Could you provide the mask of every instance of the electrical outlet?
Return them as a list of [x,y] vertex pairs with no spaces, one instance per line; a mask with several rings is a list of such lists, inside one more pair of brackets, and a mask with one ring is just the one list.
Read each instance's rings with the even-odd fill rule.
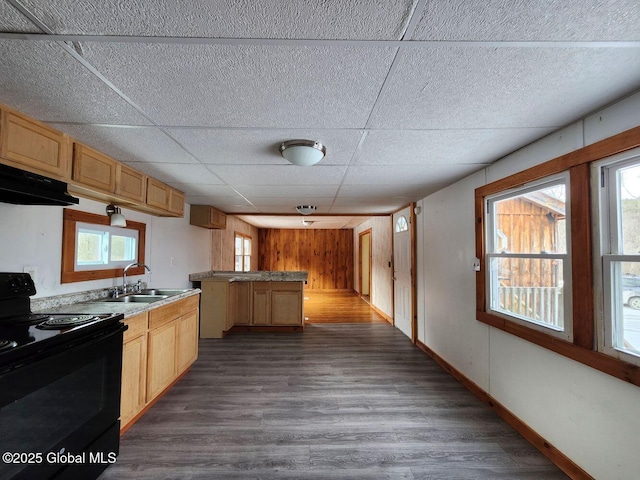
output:
[[170,265],[172,268],[175,264],[175,257],[170,257]]
[[23,269],[23,273],[28,273],[31,277],[35,285],[37,282],[37,276],[38,268],[35,266],[24,266]]

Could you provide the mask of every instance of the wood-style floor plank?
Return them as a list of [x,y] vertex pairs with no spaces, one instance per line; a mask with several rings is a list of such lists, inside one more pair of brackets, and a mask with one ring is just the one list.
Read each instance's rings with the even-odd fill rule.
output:
[[337,324],[323,323],[306,325],[304,333],[275,333],[235,335],[222,339],[201,339],[199,359],[186,376],[122,436],[119,460],[102,474],[101,480],[192,479],[310,479],[314,480],[447,479],[541,479],[550,480],[567,478],[554,465],[387,322]]
[[304,290],[304,310],[306,323],[387,323],[385,319],[373,310],[371,309],[369,304],[361,298],[353,293],[348,291],[330,291]]

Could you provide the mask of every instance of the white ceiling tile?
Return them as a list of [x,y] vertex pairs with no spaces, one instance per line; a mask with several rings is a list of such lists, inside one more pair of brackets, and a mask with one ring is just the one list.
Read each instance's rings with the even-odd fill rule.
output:
[[231,208],[238,209],[246,209],[245,211],[254,213],[258,213],[258,209],[239,196],[233,197],[224,197],[204,195],[198,195],[186,194],[186,202],[191,205],[211,205],[225,212],[229,212]]
[[282,186],[241,185],[234,185],[234,188],[243,195],[248,198],[261,197],[278,198],[299,197],[304,196],[333,198],[338,191],[339,185],[323,185],[287,186],[287,188],[282,188]]
[[168,182],[169,185],[191,196],[200,196],[210,198],[242,198],[230,186],[223,185],[199,184]]
[[[349,167],[344,181],[344,185],[392,185],[403,186],[451,183],[469,174],[481,169],[482,165],[473,164],[469,165],[432,165],[421,168],[413,166],[361,166]],[[375,195],[375,188],[372,188],[372,195]]]
[[86,123],[98,123],[148,125],[148,121],[55,43],[45,42],[31,42],[15,40],[0,40],[0,56],[2,63],[0,70],[0,101],[40,120]]
[[215,129],[193,128],[168,128],[169,133],[196,156],[201,163],[208,164],[250,164],[257,165],[280,164],[289,164],[279,153],[279,145],[284,141],[301,138],[319,141],[327,147],[327,155],[320,161],[324,165],[348,165],[360,141],[361,132],[354,130],[341,131],[337,130],[286,130],[264,129]]
[[272,198],[266,197],[247,197],[250,202],[259,208],[266,207],[276,207],[284,205],[288,205],[284,210],[291,210],[291,212],[296,212],[295,207],[299,205],[313,205],[319,208],[322,207],[329,207],[333,202],[333,197],[317,197],[302,195],[297,196]]
[[446,186],[443,184],[427,184],[409,185],[405,183],[393,183],[395,184],[371,185],[342,185],[336,199],[375,198],[404,197],[410,197],[414,198],[423,194],[426,188],[432,188],[435,186]]
[[361,0],[318,2],[287,2],[280,0],[198,0],[186,2],[178,2],[171,0],[101,0],[97,2],[92,0],[22,0],[36,14],[53,29],[62,33],[162,36],[226,37],[279,38],[392,39],[401,38],[416,0],[403,0],[391,2],[383,0]]
[[165,125],[291,128],[359,128],[364,126],[392,61],[395,49],[391,48],[255,46],[251,45],[181,45],[169,44],[87,43],[85,57],[141,107],[158,123]]
[[640,86],[640,69],[629,66],[640,64],[640,48],[610,49],[580,48],[442,48],[406,49],[370,126],[374,128],[407,129],[560,127],[632,91]]
[[16,9],[6,1],[2,1],[0,4],[0,31],[5,32],[41,33],[40,29],[38,28]]
[[287,187],[292,186],[304,186],[309,185],[313,186],[332,185],[340,184],[347,167],[318,165],[311,167],[302,167],[291,165],[249,166],[211,165],[208,167],[227,183],[234,185],[259,185]]
[[190,155],[177,143],[156,127],[144,127],[126,128],[109,126],[60,124],[52,123],[53,127],[70,135],[76,139],[124,163],[135,162],[164,163],[198,163],[195,159]]
[[[262,206],[258,207],[260,213],[265,214],[296,215],[295,207],[287,205],[283,206],[281,205],[277,205],[275,206]],[[331,205],[316,205],[317,207],[316,214],[326,214],[330,212]],[[300,216],[301,220],[303,216]],[[310,216],[305,216],[305,217],[312,217]]]
[[291,215],[283,216],[261,215],[240,215],[239,218],[244,221],[259,228],[298,229],[304,229],[309,227],[302,225],[302,220],[313,222],[311,229],[330,229],[353,228],[370,219],[370,217],[364,216],[321,216],[317,215],[309,216],[304,216]]
[[474,40],[517,41],[521,40],[574,41],[640,40],[640,2],[633,0],[484,0],[480,1],[458,1],[438,2],[428,1],[412,38],[422,40]]
[[335,206],[331,208],[330,213],[333,214],[362,214],[377,215],[390,213],[404,206],[404,204],[391,202],[389,203],[381,204],[374,206],[361,206],[356,209],[354,207],[342,206]]
[[432,164],[479,163],[489,163],[553,131],[551,127],[543,128],[517,129],[426,130],[369,131],[354,161],[353,165],[407,165],[424,166]]
[[204,166],[199,164],[182,164],[162,163],[128,162],[129,165],[165,183],[186,183],[197,184],[195,183],[218,185],[225,183]]

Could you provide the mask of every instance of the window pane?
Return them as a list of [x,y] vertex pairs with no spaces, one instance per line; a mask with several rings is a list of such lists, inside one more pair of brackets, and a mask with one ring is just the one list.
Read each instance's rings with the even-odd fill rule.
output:
[[243,257],[240,255],[236,255],[235,258],[235,271],[243,271],[243,266],[242,261]]
[[243,253],[247,255],[249,255],[251,251],[251,240],[248,238],[244,238],[244,249]]
[[242,237],[238,236],[236,236],[235,239],[235,255],[242,255]]
[[103,259],[106,252],[105,235],[103,232],[87,230],[79,230],[77,237],[77,265],[84,265],[101,264],[106,263]]
[[493,202],[494,221],[493,244],[493,253],[567,253],[565,212],[566,202],[566,186],[562,184],[542,188],[505,199]]
[[613,262],[612,267],[613,274],[612,279],[613,286],[612,299],[615,305],[613,317],[613,346],[617,349],[640,356],[640,262]]
[[409,230],[408,229],[408,224],[407,220],[404,216],[401,216],[396,220],[395,231],[397,233]]
[[491,310],[504,313],[560,331],[564,330],[563,283],[562,260],[554,259],[526,258],[490,258],[491,278]]
[[110,261],[134,261],[136,258],[137,247],[135,238],[123,236],[112,235],[111,240],[111,244]]
[[244,271],[250,271],[250,256],[246,255],[248,256],[244,256]]
[[640,164],[618,170],[618,192],[621,238],[622,236],[621,246],[623,254],[636,254],[640,253]]

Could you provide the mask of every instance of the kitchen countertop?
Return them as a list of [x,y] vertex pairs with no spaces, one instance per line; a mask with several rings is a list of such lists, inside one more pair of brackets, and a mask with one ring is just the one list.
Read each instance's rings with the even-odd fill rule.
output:
[[[32,309],[34,313],[65,314],[106,314],[123,313],[125,318],[169,304],[174,302],[200,293],[200,289],[195,288],[179,294],[170,296],[168,298],[149,303],[136,303],[102,302],[98,298],[106,298],[106,296],[93,298],[87,301],[83,301],[74,303],[60,304],[60,297],[66,296],[52,297],[48,297],[44,299],[34,299],[32,302]],[[56,302],[57,299],[58,303],[56,306],[46,306]]]
[[252,271],[246,272],[224,271],[209,271],[205,272],[195,273],[189,275],[189,280],[193,282],[202,281],[227,281],[231,282],[242,281],[306,281],[308,277],[308,272],[304,271]]

